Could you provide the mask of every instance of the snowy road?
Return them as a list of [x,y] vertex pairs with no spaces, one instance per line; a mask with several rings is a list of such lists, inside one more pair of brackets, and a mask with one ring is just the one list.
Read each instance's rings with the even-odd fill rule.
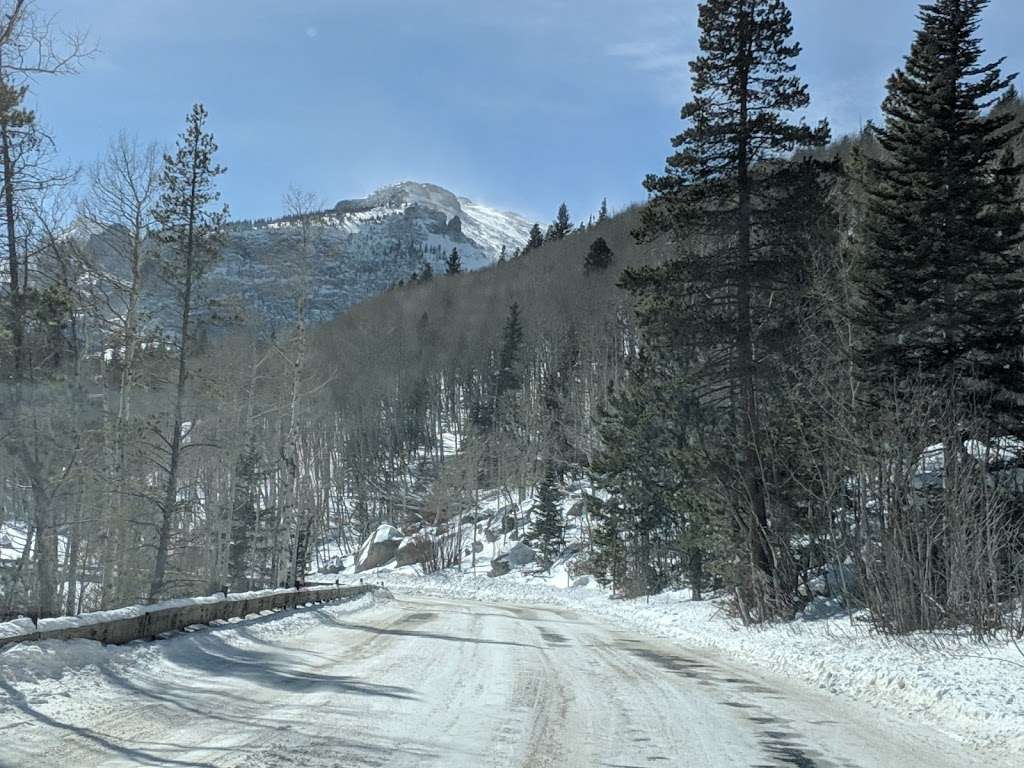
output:
[[147,645],[129,665],[101,664],[73,683],[0,681],[0,766],[225,766],[311,768],[355,768],[359,766],[585,768],[792,766],[803,768],[963,768],[1002,765],[990,755],[973,755],[929,730],[884,720],[866,707],[845,703],[761,673],[729,666],[723,660],[619,631],[565,610],[401,597],[353,613],[333,607],[303,610],[300,617],[272,617]]

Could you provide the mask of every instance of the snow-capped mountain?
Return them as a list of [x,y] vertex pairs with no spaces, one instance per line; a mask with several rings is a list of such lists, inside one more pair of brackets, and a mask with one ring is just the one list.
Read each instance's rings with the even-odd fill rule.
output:
[[[313,240],[313,257],[308,267],[309,311],[316,320],[328,320],[347,307],[421,271],[426,262],[439,274],[451,249],[458,248],[464,269],[477,269],[497,262],[503,247],[510,253],[527,242],[530,223],[522,216],[481,205],[433,184],[405,182],[375,191],[366,198],[342,201],[318,215]],[[215,298],[237,297],[246,308],[256,308],[271,321],[290,320],[296,265],[290,256],[298,250],[301,233],[296,221],[284,218],[234,226],[222,258],[209,282]]]
[[[531,224],[524,217],[479,204],[433,184],[405,182],[378,190],[363,199],[345,200],[316,215],[309,260],[300,260],[302,229],[288,217],[231,224],[220,258],[204,283],[203,292],[217,305],[217,314],[247,322],[279,326],[294,319],[299,282],[303,282],[308,316],[313,321],[327,321],[346,308],[422,271],[427,262],[437,275],[444,271],[444,262],[453,248],[458,248],[464,269],[477,269],[497,262],[504,247],[510,254],[525,244]],[[102,234],[84,233],[101,263],[114,273],[122,272],[109,245],[112,232]],[[170,296],[155,278],[149,287],[154,297],[150,309],[158,322],[171,319]]]
[[[446,221],[445,234],[460,231],[465,239],[479,255],[480,260],[491,262],[497,260],[503,246],[510,252],[524,244],[528,239],[531,223],[518,214],[502,211],[480,204],[435,185],[415,182],[404,182],[399,184],[383,188],[363,200],[341,201],[334,210],[350,226],[358,226],[358,217],[366,215],[348,211],[364,211],[377,218],[398,215],[408,215],[409,211],[428,211],[443,214]],[[457,219],[458,225],[452,223]]]
[[[423,247],[426,261],[435,262],[438,252],[445,258],[454,247],[459,249],[464,266],[469,269],[482,267],[497,261],[503,248],[510,253],[527,241],[531,224],[519,214],[494,209],[453,193],[437,185],[407,181],[379,189],[365,198],[339,201],[335,207],[318,215],[318,224],[350,236],[352,240],[374,241],[392,239],[398,247],[412,242]],[[287,218],[255,223],[254,229],[278,232],[296,227],[296,222]]]

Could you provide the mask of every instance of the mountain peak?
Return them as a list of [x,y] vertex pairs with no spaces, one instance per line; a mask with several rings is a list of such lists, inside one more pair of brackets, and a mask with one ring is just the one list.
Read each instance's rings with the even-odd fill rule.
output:
[[[457,234],[452,239],[457,246],[463,239],[479,250],[476,266],[496,261],[503,247],[512,252],[527,242],[531,224],[524,217],[511,212],[501,211],[460,196],[436,184],[407,180],[380,188],[363,199],[343,200],[334,207],[334,213],[340,217],[343,226],[351,231],[357,231],[369,221],[379,222],[394,216],[413,218],[419,212],[427,219],[440,215],[444,217],[445,232],[438,231],[436,226],[427,226],[428,231],[434,234]],[[469,258],[469,267],[473,261],[473,253],[468,253]],[[454,219],[459,219],[459,225],[451,225]]]

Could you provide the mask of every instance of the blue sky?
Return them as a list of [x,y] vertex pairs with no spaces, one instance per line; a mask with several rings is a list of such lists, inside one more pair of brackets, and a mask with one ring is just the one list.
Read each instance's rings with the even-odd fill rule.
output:
[[[55,136],[61,155],[78,164],[92,161],[111,136],[124,129],[148,141],[172,142],[193,102],[204,102],[228,172],[220,186],[235,218],[279,214],[282,195],[291,184],[316,193],[327,205],[402,179],[434,182],[483,202],[548,221],[563,199],[576,218],[586,218],[606,195],[613,208],[643,199],[642,177],[661,168],[688,92],[687,63],[697,44],[695,0],[39,0],[36,4],[66,28],[88,30],[100,49],[78,76],[37,82],[32,99],[40,117]],[[878,116],[886,77],[901,61],[912,41],[917,3],[910,0],[791,0],[797,38],[805,48],[799,67],[813,94],[810,118],[829,117],[838,136]],[[982,33],[990,56],[1006,56],[1009,71],[1024,69],[1024,2],[995,0],[986,13]]]

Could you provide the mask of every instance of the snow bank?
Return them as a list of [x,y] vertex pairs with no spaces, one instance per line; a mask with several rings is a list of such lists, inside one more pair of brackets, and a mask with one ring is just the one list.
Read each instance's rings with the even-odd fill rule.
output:
[[[202,605],[231,604],[283,594],[293,594],[296,590],[287,588],[231,593],[226,596],[222,593],[206,596],[173,599],[145,605],[136,605],[105,611],[94,612],[79,615],[42,619],[36,627],[30,619],[21,619],[0,623],[0,641],[34,634],[38,632],[44,634],[95,626],[123,620],[137,618],[147,614]],[[315,593],[333,590],[334,586],[317,586],[305,588],[303,593]]]
[[308,609],[278,613],[208,628],[204,627],[194,635],[183,633],[170,638],[167,642],[155,643],[141,641],[119,646],[105,645],[92,640],[44,640],[13,645],[0,650],[0,680],[10,683],[28,683],[41,684],[47,681],[61,681],[61,685],[53,691],[64,696],[69,689],[87,688],[84,682],[102,677],[103,669],[126,670],[134,666],[151,666],[165,656],[168,644],[196,644],[209,632],[215,632],[218,640],[238,647],[272,639],[299,636],[320,623],[317,617],[323,615],[338,617],[371,608],[381,599],[381,593],[370,593],[343,603],[320,604]]
[[494,579],[449,571],[424,578],[395,571],[378,574],[387,587],[397,591],[461,599],[556,605],[600,617],[612,625],[673,641],[685,646],[715,650],[733,660],[807,682],[831,692],[870,703],[928,725],[975,746],[1024,753],[1024,653],[1012,642],[985,644],[923,635],[895,641],[878,636],[865,626],[845,620],[805,621],[756,629],[744,628],[726,617],[716,602],[692,602],[685,592],[666,593],[647,600],[611,600],[606,592],[592,587],[554,588],[555,580],[530,579],[519,574]]
[[0,623],[0,640],[15,637],[31,634],[35,632],[35,626],[32,620],[27,618],[20,618],[11,621]]
[[[17,563],[24,552],[27,540],[28,528],[27,524],[9,521],[0,523],[0,563]],[[58,556],[61,561],[66,557],[67,538],[63,536],[58,536]],[[30,559],[34,554],[34,547],[35,543],[34,539],[29,544],[28,552]]]

